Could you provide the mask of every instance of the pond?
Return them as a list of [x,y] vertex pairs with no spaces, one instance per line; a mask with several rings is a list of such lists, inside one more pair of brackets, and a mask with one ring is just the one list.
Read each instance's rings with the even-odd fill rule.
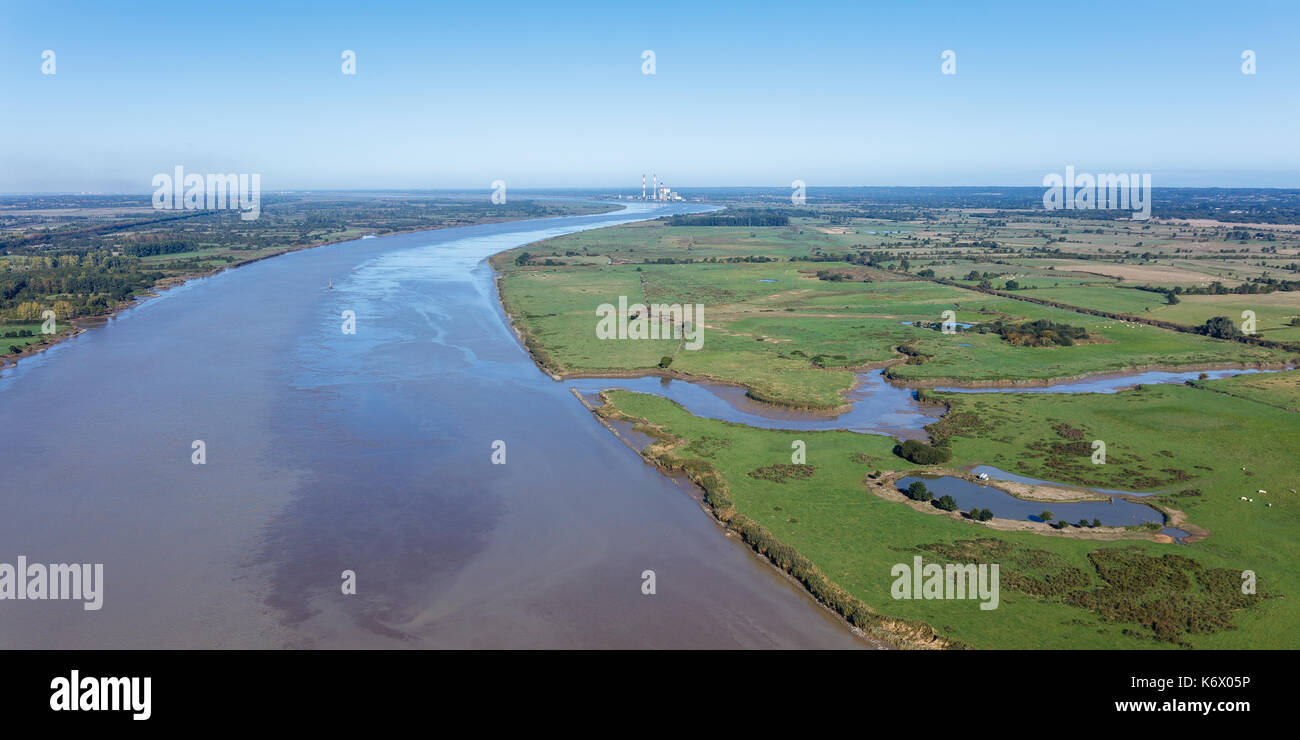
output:
[[967,511],[973,508],[986,508],[992,510],[995,517],[1025,521],[1042,522],[1041,513],[1051,511],[1054,520],[1075,523],[1082,519],[1090,522],[1098,518],[1102,525],[1115,527],[1138,525],[1150,522],[1163,524],[1165,520],[1163,514],[1151,507],[1116,498],[1103,502],[1047,502],[1021,500],[1002,490],[949,476],[934,477],[914,475],[902,477],[896,484],[900,492],[916,481],[923,482],[936,499],[944,495],[951,495],[957,502],[960,510]]

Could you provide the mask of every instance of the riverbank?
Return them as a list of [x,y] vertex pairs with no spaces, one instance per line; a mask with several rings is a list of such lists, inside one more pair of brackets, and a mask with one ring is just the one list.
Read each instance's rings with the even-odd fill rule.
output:
[[[22,359],[38,355],[82,334],[88,329],[104,325],[122,313],[160,296],[173,288],[184,285],[192,281],[209,277],[287,254],[364,239],[369,235],[363,234],[328,239],[300,245],[296,245],[202,270],[161,278],[146,291],[114,304],[107,311],[63,320],[73,328],[50,334],[51,340],[30,344],[17,353],[6,352],[7,346],[0,346],[0,372],[16,366]],[[369,234],[378,238],[427,231],[437,231],[452,228],[529,220],[525,218],[483,219],[471,224],[420,225],[389,230],[377,235]],[[602,204],[602,208],[582,215],[596,215],[615,212],[626,207],[619,204]]]
[[574,396],[608,429],[618,437],[624,439],[607,420],[617,419],[634,425],[636,431],[654,440],[652,444],[638,451],[641,457],[667,475],[684,474],[703,492],[702,507],[731,534],[737,536],[768,563],[803,587],[816,602],[836,615],[846,626],[863,636],[883,640],[896,647],[907,649],[949,649],[966,647],[960,643],[942,637],[928,624],[886,617],[838,586],[808,559],[782,543],[758,522],[738,512],[729,494],[730,484],[711,466],[699,460],[683,461],[672,454],[686,442],[665,432],[663,428],[645,420],[623,414],[614,407],[605,393],[601,394],[603,406],[593,406],[574,390]]
[[[848,432],[765,429],[695,416],[668,399],[621,389],[604,392],[602,411],[654,439],[641,453],[667,470],[692,472],[707,492],[720,491],[712,505],[723,522],[739,515],[763,528],[758,551],[773,553],[783,568],[804,558],[841,590],[886,616],[921,620],[948,638],[976,647],[1024,647],[1026,638],[1043,647],[1156,647],[1140,613],[1171,601],[1216,613],[1225,594],[1196,584],[1225,581],[1247,567],[1268,569],[1283,591],[1294,581],[1279,569],[1284,561],[1270,550],[1294,517],[1295,497],[1274,491],[1289,472],[1272,447],[1285,446],[1295,431],[1246,459],[1245,480],[1275,492],[1254,504],[1227,494],[1238,484],[1225,479],[1233,468],[1218,469],[1225,455],[1213,460],[1202,456],[1204,446],[1233,450],[1228,459],[1258,443],[1257,430],[1246,429],[1226,440],[1219,425],[1182,433],[1183,443],[1163,465],[1182,466],[1189,459],[1212,462],[1183,491],[1113,497],[1127,505],[1151,509],[1155,525],[1052,526],[1041,521],[998,518],[985,523],[907,499],[895,486],[900,477],[926,473],[957,478],[1013,496],[1025,490],[1002,482],[981,480],[955,471],[989,455],[978,452],[985,447],[1015,449],[1015,441],[977,432],[953,439],[955,458],[948,466],[915,466],[891,454],[891,439]],[[919,553],[1002,564],[1003,619],[991,620],[944,602],[898,602],[890,595],[890,567]],[[1171,398],[1206,403],[1197,390],[1172,384],[1134,395],[1036,396],[1022,414],[1032,423],[1021,433],[1029,441],[1040,440],[1039,423],[1051,428],[1060,401],[1093,408],[1099,418],[1167,424]],[[1286,621],[1286,599],[1239,610],[1217,624],[1237,624],[1242,632],[1217,627],[1203,634],[1184,633],[1177,639],[1187,646],[1260,646],[1268,625]],[[1162,451],[1161,439],[1114,429],[1103,434],[1111,439],[1117,473],[1122,479],[1133,462]],[[1076,503],[1097,503],[1088,495],[1048,492],[1046,509],[1061,511]],[[1105,564],[1116,557],[1129,559],[1135,580],[1117,581]],[[1136,573],[1172,567],[1187,569],[1187,578],[1161,582]],[[1238,423],[1252,414],[1216,403],[1212,411]],[[1134,604],[1130,618],[1120,619],[1100,599]],[[807,449],[805,460],[792,460],[791,447]],[[1161,527],[1183,529],[1187,534],[1160,532]],[[1131,409],[1135,403],[1158,412]],[[1079,421],[1091,428],[1091,416]]]

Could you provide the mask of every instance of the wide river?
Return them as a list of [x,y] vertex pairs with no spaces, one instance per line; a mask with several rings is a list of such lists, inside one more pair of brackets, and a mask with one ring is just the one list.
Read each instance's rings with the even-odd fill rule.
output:
[[[441,230],[350,242],[297,252],[187,283],[0,375],[0,563],[103,563],[103,608],[92,612],[71,601],[0,600],[0,648],[255,647],[868,647],[782,576],[719,528],[685,489],[659,473],[597,423],[566,389],[540,372],[514,339],[498,306],[487,255],[548,237],[691,209],[635,205],[623,212]],[[355,571],[356,595],[342,594],[342,572]],[[655,572],[656,594],[641,593],[645,570]],[[356,312],[355,334],[344,334],[342,312]],[[506,464],[492,464],[493,444],[505,442]],[[206,464],[192,463],[194,441],[205,443]]]

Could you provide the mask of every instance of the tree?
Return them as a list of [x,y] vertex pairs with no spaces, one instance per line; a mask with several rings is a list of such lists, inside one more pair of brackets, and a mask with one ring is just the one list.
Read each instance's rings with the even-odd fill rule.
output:
[[932,496],[928,489],[922,481],[914,481],[906,491],[906,495],[913,500],[922,502],[929,501]]
[[958,507],[957,503],[953,497],[949,495],[943,495],[936,503],[937,507],[945,511],[956,511]]
[[1048,522],[1052,520],[1054,516],[1050,510],[1045,510],[1040,514],[1040,518],[1045,522]]
[[1094,518],[1094,519],[1092,523],[1093,528],[1102,526],[1102,524],[1099,518]]
[[1005,289],[1011,291],[1018,290],[1020,286],[1017,280],[1012,279],[1008,279],[1005,284]]
[[1239,332],[1234,322],[1228,316],[1217,316],[1206,321],[1204,325],[1197,330],[1199,333],[1217,338],[1228,339],[1238,336]]
[[951,456],[951,449],[933,446],[917,440],[908,439],[893,449],[895,454],[916,464],[925,465],[939,464],[948,460]]
[[57,318],[64,320],[68,320],[74,317],[74,309],[71,303],[65,300],[54,301],[52,308]]
[[971,281],[978,281],[981,279],[981,275],[977,270],[973,270],[967,275],[966,280]]
[[16,309],[18,321],[34,321],[39,319],[42,311],[41,305],[33,301],[27,301],[19,304]]
[[990,508],[984,508],[980,515],[980,521],[988,521],[993,519],[994,515]]

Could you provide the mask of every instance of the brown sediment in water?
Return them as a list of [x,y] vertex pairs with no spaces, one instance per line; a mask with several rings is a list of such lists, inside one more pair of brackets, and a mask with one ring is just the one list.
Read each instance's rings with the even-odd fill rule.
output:
[[[75,330],[52,335],[57,338],[38,347],[26,348],[18,354],[0,353],[0,370],[15,366],[20,359],[41,353],[67,340],[78,336],[88,329],[104,326],[119,314],[159,296],[166,291],[194,280],[205,278],[227,271],[290,253],[362,239],[362,235],[337,238],[319,242],[291,247],[268,254],[240,260],[199,272],[164,278],[149,288],[145,294],[119,302],[105,312],[89,316],[78,317],[66,320]],[[436,226],[415,226],[392,230],[376,236],[390,236],[427,231],[509,222],[509,219],[499,221],[487,219],[473,224],[451,224]]]

